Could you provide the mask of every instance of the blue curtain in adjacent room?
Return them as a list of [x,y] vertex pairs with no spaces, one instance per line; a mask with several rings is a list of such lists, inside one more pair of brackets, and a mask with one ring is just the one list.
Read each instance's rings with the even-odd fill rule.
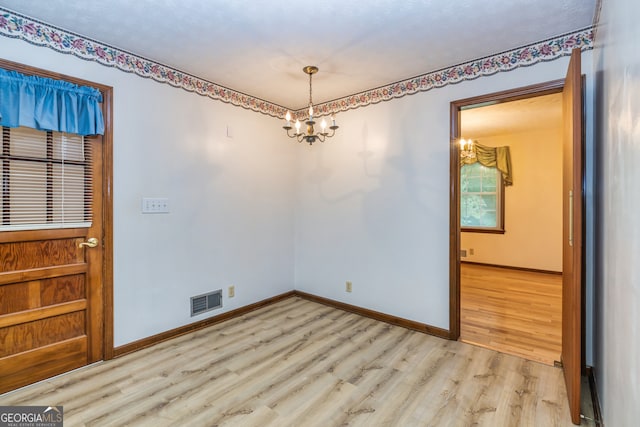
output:
[[100,91],[91,87],[81,86],[65,81],[35,76],[28,76],[17,72],[0,69],[0,125],[10,127],[24,126],[47,131],[57,131],[76,134],[85,136],[89,135],[104,134],[104,122],[100,105],[102,98]]

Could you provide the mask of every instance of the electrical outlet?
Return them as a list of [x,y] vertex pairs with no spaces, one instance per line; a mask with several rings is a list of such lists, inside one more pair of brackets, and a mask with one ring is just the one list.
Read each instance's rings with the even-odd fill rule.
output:
[[236,286],[232,285],[228,287],[228,297],[231,298],[235,296],[235,287]]
[[346,281],[346,286],[345,288],[346,292],[352,292],[352,282],[350,281]]

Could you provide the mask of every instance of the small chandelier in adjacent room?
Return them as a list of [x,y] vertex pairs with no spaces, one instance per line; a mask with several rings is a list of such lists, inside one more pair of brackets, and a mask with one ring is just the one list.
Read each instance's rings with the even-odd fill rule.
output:
[[470,139],[468,140],[460,139],[460,155],[461,159],[465,160],[466,159],[474,159],[476,158],[476,154],[474,148],[474,141]]
[[311,145],[317,141],[324,142],[326,138],[334,137],[335,133],[335,130],[339,128],[336,124],[335,117],[331,115],[331,124],[328,128],[332,133],[327,132],[327,124],[326,120],[323,118],[320,124],[321,129],[319,132],[315,132],[314,126],[316,123],[314,120],[314,114],[312,96],[312,75],[318,72],[318,68],[315,66],[307,66],[303,68],[304,72],[309,75],[309,100],[308,119],[304,122],[306,125],[306,132],[301,131],[301,123],[297,118],[294,125],[295,127],[295,133],[291,134],[290,132],[292,128],[291,123],[291,113],[287,111],[285,119],[287,123],[283,127],[290,138],[296,138],[300,142],[304,141]]

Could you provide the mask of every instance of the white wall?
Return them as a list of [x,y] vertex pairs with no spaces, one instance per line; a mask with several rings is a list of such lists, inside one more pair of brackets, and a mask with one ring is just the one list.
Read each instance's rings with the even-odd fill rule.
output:
[[[285,292],[293,289],[293,196],[295,185],[294,159],[297,146],[282,138],[282,131],[278,120],[113,69],[16,40],[0,37],[0,53],[6,59],[86,79],[114,87],[114,272],[115,346],[121,345]],[[225,289],[224,308],[191,318],[188,297],[221,288]],[[167,215],[142,215],[140,210],[143,197],[169,197],[172,212]],[[226,298],[226,287],[232,284],[236,286],[236,298]],[[233,140],[226,137],[226,125],[233,128]]]
[[[562,272],[562,128],[542,128],[524,132],[488,136],[479,139],[479,143],[490,147],[509,146],[513,169],[513,186],[505,186],[505,234],[468,232],[462,232],[460,237],[461,249],[467,249],[467,256],[461,260],[498,265],[527,268],[558,272]],[[464,112],[462,113],[462,123],[464,128]],[[469,249],[474,249],[474,255],[470,253]]]
[[640,255],[640,223],[637,216],[640,211],[640,195],[638,188],[640,181],[640,69],[640,28],[637,24],[637,18],[640,14],[640,2],[628,0],[608,0],[602,2],[602,12],[596,40],[597,100],[598,173],[599,181],[598,191],[597,268],[597,324],[595,369],[605,426],[630,426],[637,425],[640,414],[640,272],[637,265]]
[[[450,101],[562,78],[566,75],[568,59],[559,60],[450,86],[338,114],[340,129],[334,139],[310,150],[300,150],[298,157],[298,178],[295,237],[296,257],[296,286],[299,290],[447,329],[449,325],[449,121]],[[353,293],[345,293],[346,280],[353,281]],[[591,62],[591,52],[584,52],[582,61]],[[586,70],[587,79],[591,79],[590,70]]]
[[[4,58],[114,86],[115,345],[120,345],[206,317],[189,318],[188,296],[235,284],[237,297],[225,300],[224,311],[296,288],[311,293],[447,329],[449,313],[449,237],[449,104],[454,100],[561,78],[565,75],[568,58],[532,66],[338,114],[340,129],[335,139],[311,149],[283,138],[280,121],[148,80],[13,39],[0,36],[0,51]],[[172,208],[171,215],[143,216],[139,212],[141,196],[170,197]],[[233,126],[235,139],[225,139],[226,124]],[[354,293],[344,293],[344,281],[353,281]],[[592,73],[586,69],[588,100]],[[584,52],[583,63],[591,63],[592,52]],[[593,194],[588,180],[588,199]]]

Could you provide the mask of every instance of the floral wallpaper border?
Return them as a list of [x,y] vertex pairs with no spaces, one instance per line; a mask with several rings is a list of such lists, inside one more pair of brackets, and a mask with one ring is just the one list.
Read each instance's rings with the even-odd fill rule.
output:
[[[48,47],[61,53],[70,54],[85,60],[94,61],[106,66],[112,67],[217,100],[275,117],[283,118],[287,111],[285,107],[227,88],[170,67],[47,24],[0,7],[0,35],[23,40],[35,45]],[[422,92],[460,82],[511,70],[545,61],[551,61],[570,54],[571,50],[576,47],[586,50],[593,49],[594,27],[589,27],[578,31],[533,44],[475,60],[320,104],[314,107],[318,116],[339,112]],[[295,111],[295,116],[304,116],[306,109]]]
[[0,35],[23,40],[35,45],[48,47],[58,52],[72,55],[85,60],[92,61],[146,78],[150,78],[158,82],[167,84],[191,92],[275,117],[284,117],[287,109],[276,104],[216,84],[170,67],[99,42],[44,23],[0,7]]
[[[540,42],[494,55],[482,58],[422,75],[324,103],[314,107],[315,114],[319,116],[361,107],[417,93],[423,92],[468,80],[473,80],[483,76],[489,76],[501,72],[511,71],[520,67],[530,66],[540,62],[546,62],[570,55],[573,48],[579,48],[584,51],[593,49],[594,33],[594,27],[584,29]],[[296,114],[306,115],[306,110],[300,110]]]

